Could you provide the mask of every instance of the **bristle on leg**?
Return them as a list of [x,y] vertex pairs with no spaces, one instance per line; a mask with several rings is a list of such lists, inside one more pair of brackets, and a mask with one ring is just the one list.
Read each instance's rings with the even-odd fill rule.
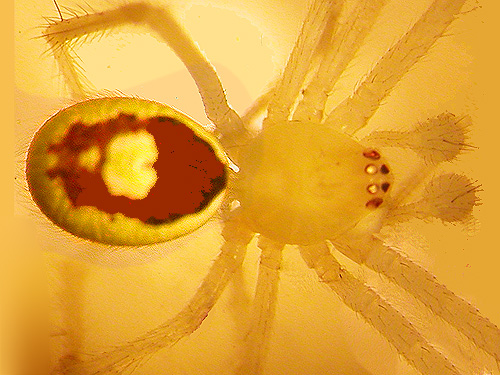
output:
[[467,177],[453,173],[449,173],[433,178],[424,189],[421,200],[403,206],[395,207],[390,210],[389,217],[401,221],[407,220],[413,217],[425,220],[432,218],[436,218],[440,219],[444,222],[455,223],[466,223],[472,219],[472,208],[480,203],[476,193],[480,190],[480,186],[476,184]]
[[453,114],[446,112],[417,125],[415,128],[405,132],[395,131],[383,131],[375,132],[364,138],[363,142],[367,144],[373,144],[384,147],[391,147],[410,148],[417,154],[424,159],[427,164],[434,165],[455,159],[461,153],[474,147],[467,143],[468,138],[467,134],[472,121],[469,116],[462,117],[458,117]]

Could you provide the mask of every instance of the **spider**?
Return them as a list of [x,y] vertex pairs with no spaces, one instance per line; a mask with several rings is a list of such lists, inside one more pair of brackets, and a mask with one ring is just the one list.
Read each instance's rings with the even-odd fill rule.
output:
[[[347,61],[339,61],[323,46],[330,37],[334,45],[343,28],[359,30],[358,39],[350,42],[362,44],[364,27],[369,28],[381,4],[366,6],[361,2],[346,6],[345,15],[340,5],[316,0],[311,6],[296,46],[276,86],[257,102],[256,111],[268,109],[260,130],[254,132],[249,125],[253,112],[241,119],[229,108],[211,107],[208,95],[204,96],[205,105],[222,143],[235,166],[218,219],[223,222],[221,252],[194,298],[209,297],[201,302],[192,302],[169,322],[133,342],[79,364],[63,362],[61,370],[89,372],[93,371],[122,370],[133,368],[143,359],[165,346],[180,345],[177,341],[196,330],[218,299],[230,277],[237,274],[236,251],[241,252],[251,243],[262,251],[255,297],[251,307],[249,334],[245,337],[236,371],[257,374],[263,371],[272,331],[269,322],[273,321],[281,256],[296,251],[322,282],[335,291],[362,317],[373,323],[407,361],[423,374],[487,373],[497,371],[499,330],[479,316],[474,308],[451,294],[435,302],[429,300],[419,277],[435,280],[405,256],[400,272],[389,275],[400,286],[411,289],[436,315],[442,303],[449,300],[454,304],[452,310],[470,309],[469,316],[479,333],[464,323],[464,314],[443,314],[462,334],[469,335],[479,348],[488,352],[494,359],[463,359],[455,365],[435,350],[414,327],[417,323],[393,311],[391,305],[375,297],[377,287],[367,287],[346,265],[338,266],[335,257],[342,257],[339,251],[352,260],[380,270],[384,267],[382,254],[368,256],[366,251],[384,253],[390,257],[397,248],[383,242],[384,227],[406,221],[413,216],[427,219],[433,215],[445,221],[458,222],[467,220],[475,200],[476,187],[467,178],[451,173],[428,177],[437,164],[454,159],[465,146],[465,117],[458,117],[449,113],[437,114],[408,131],[374,131],[364,135],[365,121],[347,111],[343,113],[342,121],[333,119],[323,108],[333,87],[326,87],[322,73],[331,78],[337,68],[342,73],[356,48],[343,46],[340,55]],[[403,177],[397,177],[396,158],[390,158],[390,147],[411,148],[425,157],[425,163],[418,163],[414,171]],[[381,90],[388,93],[410,67],[398,69],[390,57],[375,79],[389,71],[397,78]],[[122,11],[130,7],[135,15],[146,13],[150,5],[134,4],[118,7]],[[349,156],[360,172],[356,175],[350,165],[339,163],[331,154]],[[411,30],[409,36],[417,36],[418,43],[408,42],[410,52],[426,46],[420,34]],[[360,105],[347,100],[348,108],[357,108],[356,114],[368,109],[366,117],[370,119],[372,110],[364,107],[366,96]],[[321,201],[303,200],[303,189],[316,194]],[[202,96],[215,85],[198,82]],[[404,281],[406,267],[419,282]],[[385,96],[375,95],[373,109],[378,109]],[[171,325],[179,325],[183,332],[166,339],[168,333],[176,333]],[[77,83],[73,88],[75,96],[86,97]],[[363,305],[363,297],[374,296],[376,303]],[[405,200],[409,194],[414,201],[423,200],[416,206]],[[403,56],[412,55],[403,47],[396,47]],[[216,280],[219,284],[217,291],[206,285]],[[444,287],[431,284],[428,289],[444,291]],[[91,14],[75,18],[77,22],[92,18]],[[351,183],[332,183],[332,176]],[[444,29],[430,33],[431,39],[443,33]],[[437,12],[438,20],[446,19],[446,12]],[[324,70],[324,62],[332,63],[333,70]],[[287,178],[276,178],[284,169],[288,172]],[[153,8],[159,15],[170,16],[159,8]],[[309,182],[318,176],[322,178],[312,187]],[[436,128],[445,133],[444,140],[436,134]],[[448,18],[460,12],[460,3]],[[305,165],[309,174],[298,174]],[[359,191],[346,190],[359,184]],[[417,51],[417,57],[426,53],[426,49]],[[290,156],[290,149],[302,152]],[[357,90],[367,89],[362,82]],[[192,318],[187,312],[199,313]],[[66,38],[63,33],[56,43]],[[361,21],[353,27],[349,22]],[[291,142],[301,147],[290,147]],[[411,340],[416,346],[406,345]]]

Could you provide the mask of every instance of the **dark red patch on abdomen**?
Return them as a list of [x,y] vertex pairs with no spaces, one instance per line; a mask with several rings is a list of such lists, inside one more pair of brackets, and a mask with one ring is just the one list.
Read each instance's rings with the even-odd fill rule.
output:
[[[160,116],[138,121],[133,115],[121,114],[115,118],[89,127],[79,122],[72,125],[61,142],[50,146],[49,151],[58,154],[58,165],[46,172],[50,178],[61,178],[67,195],[74,207],[85,206],[93,206],[100,210],[110,214],[121,213],[128,217],[137,218],[146,223],[157,224],[173,221],[182,216],[199,212],[209,204],[227,185],[227,172],[224,164],[217,158],[211,145],[196,135],[190,128],[174,119]],[[146,198],[138,200],[122,196],[114,196],[109,193],[102,177],[102,167],[105,161],[107,144],[118,134],[138,131],[146,130],[154,137],[158,151],[158,160],[152,165],[157,173],[157,180]],[[101,159],[92,173],[78,165],[78,155],[96,145],[101,153]]]

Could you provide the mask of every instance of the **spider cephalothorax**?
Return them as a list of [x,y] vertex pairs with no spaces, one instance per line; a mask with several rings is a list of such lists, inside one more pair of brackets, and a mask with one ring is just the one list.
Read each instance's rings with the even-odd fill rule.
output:
[[376,150],[365,147],[346,135],[316,123],[298,122],[285,122],[266,129],[249,144],[241,154],[240,173],[237,184],[238,199],[242,206],[242,214],[253,230],[277,241],[292,244],[313,244],[328,238],[333,238],[351,228],[368,215],[372,215],[383,204],[384,198],[392,182],[392,178],[387,163]]

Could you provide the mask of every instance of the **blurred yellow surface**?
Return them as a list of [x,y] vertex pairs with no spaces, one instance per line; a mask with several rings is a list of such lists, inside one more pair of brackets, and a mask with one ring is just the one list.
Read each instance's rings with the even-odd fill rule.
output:
[[[7,249],[18,255],[19,273],[31,275],[26,286],[28,301],[39,307],[19,306],[32,314],[19,315],[19,326],[27,327],[27,322],[44,328],[42,307],[46,306],[54,361],[61,354],[98,351],[136,337],[166,320],[182,308],[197,287],[217,253],[221,241],[220,226],[216,223],[184,241],[144,248],[113,249],[73,238],[56,229],[36,210],[22,181],[23,157],[33,132],[59,108],[72,103],[43,40],[39,38],[44,16],[58,17],[52,0],[16,0],[16,100],[17,194],[16,215],[21,219],[21,229]],[[491,67],[485,57],[490,50],[484,38],[488,35],[489,4],[485,2],[484,7],[463,15],[453,26],[451,36],[439,41],[429,56],[425,57],[398,86],[372,121],[374,128],[403,128],[443,111],[472,115],[474,122],[470,138],[478,150],[462,156],[451,169],[461,171],[483,184],[482,205],[474,211],[480,226],[470,234],[461,227],[412,223],[408,229],[406,249],[452,290],[469,300],[496,324],[500,326],[500,305],[498,296],[500,255],[496,238],[499,207],[496,167],[499,133],[496,119],[491,119],[488,108],[498,91],[489,89]],[[266,371],[270,374],[415,375],[416,371],[406,365],[380,335],[342,304],[306,267],[295,249],[290,247],[285,253],[277,314]],[[290,2],[282,0],[239,2],[234,0],[190,1],[172,0],[171,6],[218,71],[231,103],[240,114],[263,92],[284,65],[307,9],[304,1]],[[177,108],[203,123],[208,123],[196,87],[185,69],[165,45],[146,33],[133,34],[126,30],[95,39],[77,50],[88,78],[99,91],[114,90],[164,102]],[[136,371],[137,375],[167,374],[230,374],[236,365],[248,315],[246,298],[252,289],[259,254],[253,242],[243,267],[199,330],[170,349],[161,351]],[[347,73],[341,87],[347,92],[373,62],[416,18],[426,1],[392,2],[370,40],[374,46],[363,50]],[[96,10],[108,8],[108,1],[93,1],[89,4]],[[62,1],[59,5],[77,9],[78,3]],[[46,295],[41,292],[47,281]]]

